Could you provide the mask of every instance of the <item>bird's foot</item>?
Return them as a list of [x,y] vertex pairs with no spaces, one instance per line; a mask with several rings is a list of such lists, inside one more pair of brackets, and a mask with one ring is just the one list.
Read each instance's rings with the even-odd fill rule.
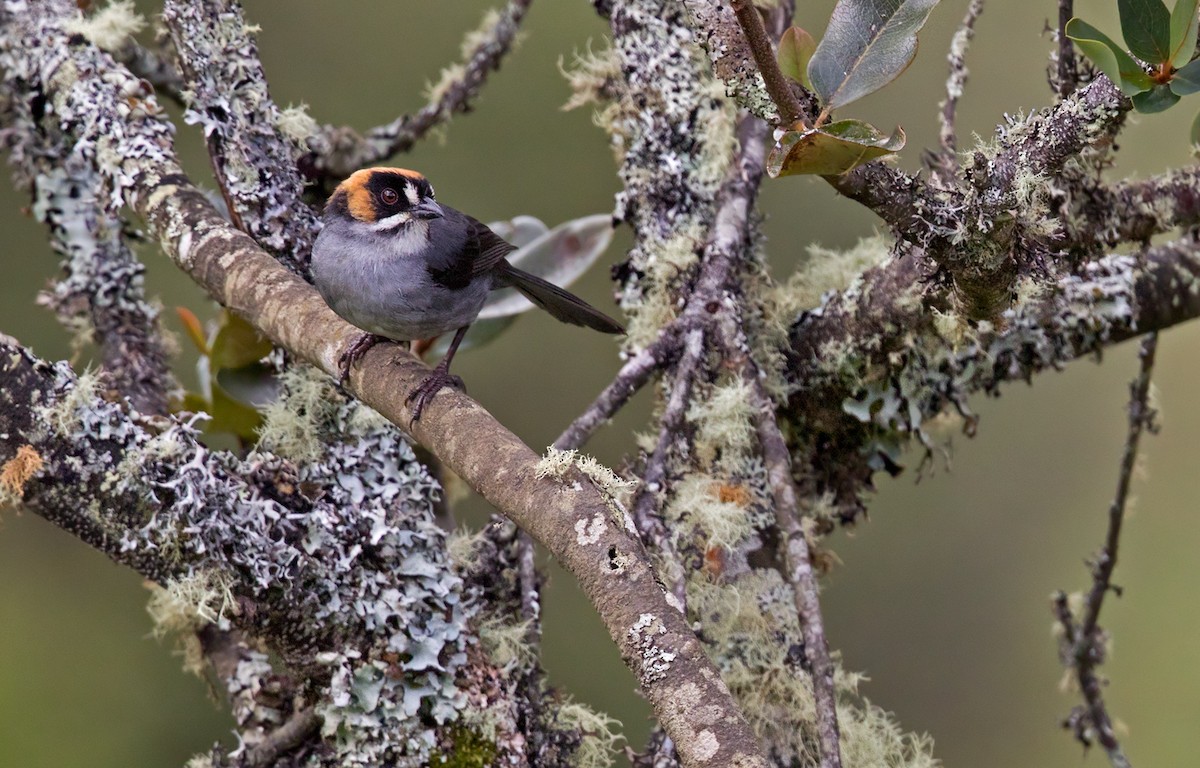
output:
[[465,386],[462,379],[458,375],[449,374],[447,370],[438,366],[406,397],[406,403],[412,404],[412,422],[416,422],[426,406],[442,388],[448,386],[465,392]]
[[375,344],[388,341],[387,337],[369,333],[363,333],[339,356],[338,361],[339,377],[338,382],[340,386],[344,386],[349,375],[351,366],[365,355]]

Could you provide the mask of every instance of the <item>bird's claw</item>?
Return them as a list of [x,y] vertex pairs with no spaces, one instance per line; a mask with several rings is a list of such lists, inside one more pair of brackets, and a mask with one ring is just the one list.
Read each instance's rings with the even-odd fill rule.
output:
[[406,398],[406,403],[412,405],[412,422],[419,420],[422,411],[441,389],[448,386],[465,392],[465,386],[462,378],[439,368],[435,368]]
[[344,387],[349,375],[352,365],[359,360],[377,343],[389,340],[385,337],[369,333],[363,333],[339,356],[338,361],[339,376],[338,381],[339,385]]

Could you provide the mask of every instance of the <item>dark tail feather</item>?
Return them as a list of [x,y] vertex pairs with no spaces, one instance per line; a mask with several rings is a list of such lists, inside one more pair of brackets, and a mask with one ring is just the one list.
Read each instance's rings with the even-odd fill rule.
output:
[[519,291],[531,301],[560,321],[590,328],[604,333],[625,334],[624,326],[569,292],[541,278],[512,266],[503,260],[496,269],[497,287],[511,286]]

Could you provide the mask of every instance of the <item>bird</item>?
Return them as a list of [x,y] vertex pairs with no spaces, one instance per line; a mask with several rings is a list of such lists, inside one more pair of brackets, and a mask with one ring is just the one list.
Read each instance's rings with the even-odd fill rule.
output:
[[340,183],[327,200],[322,217],[323,226],[315,240],[310,261],[310,277],[321,296],[335,313],[364,332],[339,357],[339,383],[344,384],[352,365],[375,344],[385,340],[410,342],[455,332],[445,356],[407,397],[414,423],[442,387],[464,388],[461,378],[449,373],[451,362],[468,329],[478,315],[492,290],[513,287],[556,319],[610,334],[624,334],[623,325],[573,294],[537,276],[514,267],[505,257],[517,249],[476,219],[436,200],[433,186],[421,173],[403,168],[375,167],[356,171]]

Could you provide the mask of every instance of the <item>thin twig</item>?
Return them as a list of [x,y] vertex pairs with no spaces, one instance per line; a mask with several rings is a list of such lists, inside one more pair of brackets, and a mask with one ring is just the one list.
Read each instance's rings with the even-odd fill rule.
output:
[[1077,65],[1072,42],[1065,34],[1065,28],[1067,24],[1074,15],[1073,8],[1074,0],[1059,0],[1059,8],[1057,32],[1058,44],[1057,79],[1057,91],[1060,98],[1066,98],[1077,88],[1078,77]]
[[969,73],[965,63],[966,54],[974,34],[975,23],[983,11],[984,0],[972,0],[955,36],[952,40],[948,56],[949,74],[946,84],[946,99],[941,103],[940,124],[940,152],[935,167],[935,174],[944,182],[951,182],[957,169],[957,142],[956,109]]
[[322,722],[322,718],[310,707],[295,713],[288,721],[272,732],[260,743],[250,750],[245,762],[246,768],[264,768],[275,764],[278,759],[302,744],[311,736],[316,733]]
[[807,536],[802,525],[796,486],[792,473],[791,455],[775,414],[775,406],[764,386],[757,366],[752,358],[734,348],[729,356],[740,358],[743,377],[751,387],[757,434],[773,498],[776,524],[783,538],[787,581],[792,585],[796,609],[800,620],[806,655],[813,681],[818,738],[820,743],[822,768],[841,768],[840,731],[836,711],[835,668],[830,655],[819,600],[819,589]]
[[[685,434],[684,422],[691,399],[692,386],[704,352],[704,331],[698,328],[687,333],[665,410],[660,420],[660,434],[654,451],[647,459],[641,487],[633,502],[633,516],[635,525],[648,549],[664,553],[664,560],[678,562],[674,546],[663,522],[661,508],[666,492],[668,474],[667,469],[672,446],[680,436]],[[668,586],[683,605],[686,600],[686,585],[681,568]]]
[[375,164],[391,156],[408,150],[431,130],[448,121],[455,114],[469,111],[473,99],[491,72],[498,70],[502,59],[513,47],[524,16],[532,0],[511,0],[465,57],[456,75],[435,89],[428,104],[414,114],[404,115],[386,125],[375,127],[362,137],[349,128],[328,126],[322,132],[327,149],[312,158],[312,167],[318,176],[335,179],[345,177],[357,169]]
[[541,580],[536,567],[536,546],[531,536],[525,531],[517,528],[516,544],[518,553],[518,580],[522,617],[522,621],[527,622],[526,640],[532,649],[536,649],[540,646],[541,632]]
[[150,83],[156,92],[168,98],[179,106],[188,106],[184,93],[187,86],[185,80],[166,49],[170,44],[168,38],[157,48],[144,47],[131,39],[113,55],[119,62],[125,64],[134,75]]
[[638,391],[648,382],[653,374],[669,362],[678,352],[680,342],[678,333],[673,329],[666,329],[650,344],[625,363],[614,378],[583,413],[573,421],[555,441],[553,445],[558,450],[576,449],[586,443],[595,430],[614,415]]
[[1142,431],[1155,431],[1154,411],[1147,402],[1157,343],[1157,332],[1145,336],[1139,351],[1140,369],[1137,377],[1131,384],[1127,434],[1119,472],[1117,489],[1109,509],[1107,534],[1103,548],[1091,566],[1093,583],[1084,603],[1082,620],[1076,623],[1064,593],[1055,595],[1054,608],[1056,616],[1063,627],[1069,664],[1074,668],[1086,708],[1066,721],[1081,742],[1088,746],[1093,735],[1105,750],[1114,768],[1128,768],[1130,763],[1116,737],[1102,694],[1104,682],[1095,669],[1105,658],[1105,634],[1099,626],[1099,617],[1106,595],[1111,591],[1121,594],[1110,580],[1116,565],[1121,531]]
[[804,113],[803,107],[793,91],[789,81],[779,68],[772,43],[768,37],[760,12],[752,0],[731,0],[732,7],[742,28],[769,95],[776,105],[785,125],[792,125],[803,119]]

